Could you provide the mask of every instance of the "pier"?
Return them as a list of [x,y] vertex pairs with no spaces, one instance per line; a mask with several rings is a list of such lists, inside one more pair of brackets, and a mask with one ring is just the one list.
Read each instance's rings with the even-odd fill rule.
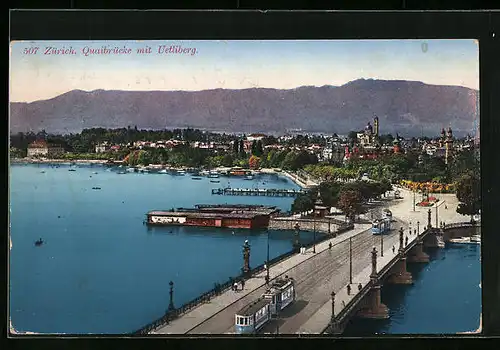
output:
[[262,196],[285,197],[296,197],[299,195],[308,192],[304,190],[284,189],[274,189],[238,188],[217,188],[212,190],[212,195],[228,195],[251,196]]

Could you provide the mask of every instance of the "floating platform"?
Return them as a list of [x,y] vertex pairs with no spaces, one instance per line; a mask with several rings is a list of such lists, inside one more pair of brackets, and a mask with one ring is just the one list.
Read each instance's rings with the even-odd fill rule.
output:
[[283,189],[255,189],[233,188],[217,188],[212,190],[212,195],[230,195],[253,196],[262,196],[285,197],[295,197],[301,194],[305,194],[306,192],[305,190]]
[[166,211],[151,211],[146,214],[147,218],[146,224],[151,225],[166,225],[189,226],[215,227],[261,229],[260,228],[268,228],[271,215],[279,211],[275,206],[249,205],[198,205],[194,208],[182,208]]

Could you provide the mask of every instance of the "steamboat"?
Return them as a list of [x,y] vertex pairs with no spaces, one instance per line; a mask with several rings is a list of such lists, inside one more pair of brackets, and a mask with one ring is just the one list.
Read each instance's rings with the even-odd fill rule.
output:
[[234,228],[263,229],[269,227],[269,221],[272,215],[278,213],[279,209],[275,206],[251,205],[205,205],[199,204],[192,208],[179,208],[166,211],[157,210],[148,212],[146,222],[147,225],[155,225],[166,226],[170,225],[181,226],[192,226],[211,227]]

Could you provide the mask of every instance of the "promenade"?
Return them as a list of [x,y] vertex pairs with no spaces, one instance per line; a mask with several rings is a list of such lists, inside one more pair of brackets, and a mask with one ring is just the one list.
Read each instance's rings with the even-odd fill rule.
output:
[[[265,278],[266,272],[264,271],[246,280],[244,290],[236,292],[229,290],[190,311],[166,325],[150,333],[153,334],[180,334],[200,332],[213,334],[222,333],[228,329],[223,327],[222,331],[218,332],[213,332],[208,322],[202,327],[198,327],[206,321],[211,320],[210,324],[215,323],[222,318],[226,319],[225,315],[220,315],[220,311],[228,312],[228,307],[231,306],[230,310],[239,309],[258,298],[265,290]],[[346,240],[363,232],[368,232],[372,225],[364,224],[360,224],[350,231],[320,243],[316,244],[316,254],[312,254],[312,247],[304,254],[296,254],[285,260],[274,265],[270,266],[270,279],[273,279],[280,275],[287,273],[292,268],[308,260],[322,252],[327,250],[330,242],[334,245]],[[229,323],[234,323],[234,313],[229,316]],[[213,318],[217,315],[217,319]],[[289,276],[293,277],[291,273]]]
[[[289,258],[270,267],[270,276],[271,280],[280,275],[287,275],[296,279],[297,300],[277,317],[262,328],[260,333],[303,334],[320,334],[328,324],[331,317],[331,292],[335,291],[335,314],[339,313],[358,292],[358,284],[364,286],[370,281],[371,267],[371,251],[375,246],[377,250],[377,271],[381,270],[396,257],[399,247],[399,228],[403,227],[409,245],[418,237],[413,233],[418,221],[420,233],[427,224],[429,208],[431,211],[432,226],[435,226],[436,207],[413,207],[413,193],[405,189],[398,188],[402,199],[388,201],[383,205],[390,208],[393,214],[393,231],[388,235],[383,236],[384,255],[380,256],[382,238],[371,234],[371,224],[356,224],[355,229],[317,244],[315,254],[310,247],[306,254],[296,254]],[[234,315],[242,308],[262,295],[265,290],[265,270],[246,281],[244,290],[234,291],[229,290],[192,310],[174,321],[150,333],[159,334],[234,334]],[[437,197],[441,199],[437,204],[438,220],[450,223],[468,221],[468,217],[456,213],[457,202],[455,194],[442,194]],[[352,251],[352,276],[351,295],[346,295],[350,277],[349,251]],[[410,227],[412,234],[407,233]],[[329,249],[330,242],[334,246]]]

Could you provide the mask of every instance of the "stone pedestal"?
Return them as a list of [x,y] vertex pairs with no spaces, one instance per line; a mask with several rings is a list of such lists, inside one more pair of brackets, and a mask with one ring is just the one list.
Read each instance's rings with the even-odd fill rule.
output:
[[423,249],[423,242],[419,241],[412,250],[412,255],[408,256],[408,258],[407,262],[425,263],[429,262],[429,255],[424,252]]
[[344,329],[343,323],[342,325],[341,322],[335,321],[330,325],[329,332],[327,332],[331,335],[340,335],[343,333]]
[[391,271],[391,274],[388,279],[387,282],[393,284],[412,284],[413,282],[411,273],[407,272],[406,267],[406,257],[402,257],[398,263],[394,266],[393,271]]
[[435,233],[431,232],[424,238],[423,243],[424,247],[437,248],[439,247],[439,243]]
[[381,286],[377,285],[371,288],[372,289],[368,295],[365,297],[370,299],[367,302],[367,306],[359,311],[357,314],[358,317],[372,319],[385,319],[389,318],[389,315],[387,306],[381,302]]

